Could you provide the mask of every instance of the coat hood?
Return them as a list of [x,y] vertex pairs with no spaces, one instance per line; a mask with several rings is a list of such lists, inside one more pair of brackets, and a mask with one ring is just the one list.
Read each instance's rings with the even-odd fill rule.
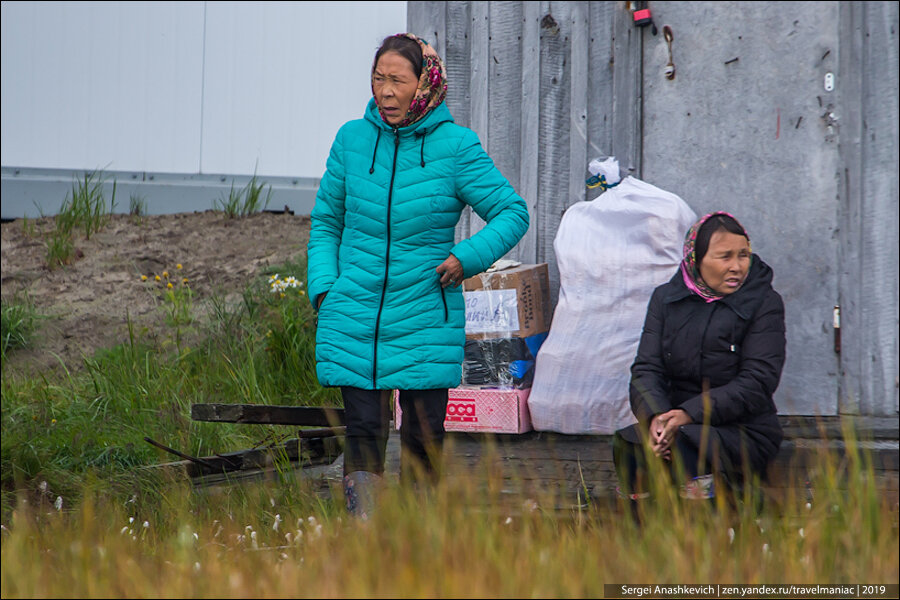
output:
[[[449,110],[444,103],[441,103],[421,119],[405,127],[396,128],[400,136],[414,134],[422,135],[426,133],[430,133],[439,126],[446,122],[455,122]],[[382,120],[377,104],[373,96],[369,101],[364,114],[364,119],[383,132],[393,132],[394,128]]]
[[[719,301],[730,307],[740,318],[749,319],[772,288],[773,271],[758,255],[753,254],[750,270],[744,283],[738,291],[724,297]],[[693,293],[685,284],[682,272],[680,268],[666,285],[669,289],[664,297],[666,303],[675,302],[692,295],[699,299],[700,297]]]

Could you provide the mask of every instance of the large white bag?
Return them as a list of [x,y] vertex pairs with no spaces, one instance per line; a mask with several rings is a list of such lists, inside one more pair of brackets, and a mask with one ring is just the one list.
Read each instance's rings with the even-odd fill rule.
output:
[[635,357],[650,296],[655,287],[668,281],[675,272],[682,257],[684,235],[697,216],[680,197],[632,177],[628,177],[594,200],[581,202],[570,207],[563,216],[554,243],[560,276],[560,291],[549,334],[537,356],[534,382],[528,402],[534,428],[570,434],[609,434],[634,422],[628,397],[631,365]]

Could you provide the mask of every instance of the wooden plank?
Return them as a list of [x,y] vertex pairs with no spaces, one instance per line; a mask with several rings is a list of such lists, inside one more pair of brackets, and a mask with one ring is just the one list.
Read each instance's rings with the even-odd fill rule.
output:
[[[466,127],[470,126],[471,101],[470,84],[471,40],[469,33],[471,22],[469,1],[449,1],[446,6],[447,32],[446,55],[442,56],[447,73],[448,87],[446,102],[457,124]],[[471,208],[466,207],[462,212],[460,220],[456,228],[455,238],[457,242],[470,236],[470,226],[472,214]]]
[[344,409],[331,407],[307,407],[262,405],[201,403],[191,405],[191,418],[195,421],[239,423],[246,424],[262,424],[329,427],[336,427],[344,424]]
[[[471,57],[469,77],[470,105],[470,120],[469,127],[478,134],[482,146],[486,151],[490,147],[489,126],[489,62],[491,44],[490,39],[490,8],[488,2],[470,2],[471,16],[469,34],[471,41]],[[469,237],[484,228],[485,222],[470,209],[466,209],[469,214]]]
[[587,176],[587,109],[588,101],[589,61],[588,4],[580,2],[571,4],[570,26],[571,38],[569,46],[570,94],[569,129],[568,192],[566,208],[584,200],[586,191],[585,180]]
[[898,415],[898,341],[900,334],[898,327],[898,290],[900,255],[898,251],[898,224],[900,220],[898,180],[900,137],[897,125],[900,114],[898,90],[898,2],[862,2],[864,37],[864,46],[860,63],[855,66],[856,71],[863,73],[862,93],[861,178],[862,192],[859,230],[862,271],[848,271],[848,284],[860,292],[860,331],[865,332],[859,339],[860,347],[848,349],[857,352],[861,362],[861,391],[860,406],[862,414]]
[[439,2],[411,1],[407,3],[407,31],[413,33],[426,41],[435,48],[439,56],[443,58],[446,50],[446,3]]
[[556,305],[559,287],[559,274],[553,244],[562,215],[567,207],[569,172],[569,144],[568,140],[570,120],[570,70],[566,65],[569,52],[570,38],[569,2],[541,2],[540,84],[539,157],[538,164],[539,182],[537,232],[537,261],[548,263],[552,306]]
[[613,112],[613,137],[611,153],[618,159],[622,176],[632,175],[641,178],[642,98],[641,94],[642,80],[642,48],[644,31],[649,28],[634,26],[632,16],[626,8],[627,3],[617,2],[616,9],[614,33]]
[[537,251],[538,211],[538,156],[540,144],[539,137],[540,102],[540,31],[541,5],[537,2],[523,2],[522,49],[521,122],[519,183],[517,190],[527,204],[531,221],[529,228],[518,247],[519,260],[528,263],[539,263]]
[[[488,144],[485,148],[500,172],[514,187],[519,180],[521,165],[520,149],[521,145],[521,122],[522,52],[521,37],[523,13],[522,3],[517,1],[495,1],[489,3],[490,40],[487,75],[489,79],[488,94]],[[521,260],[515,247],[505,257],[510,259]]]
[[[613,73],[615,66],[613,51],[613,29],[616,16],[616,3],[604,2],[590,2],[589,20],[590,24],[589,59],[588,117],[588,159],[612,155],[612,117],[614,100],[613,93]],[[596,193],[587,192],[589,198],[596,197]]]

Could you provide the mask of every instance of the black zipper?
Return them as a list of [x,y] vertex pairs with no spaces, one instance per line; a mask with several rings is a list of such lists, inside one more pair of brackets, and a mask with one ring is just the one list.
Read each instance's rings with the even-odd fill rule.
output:
[[395,127],[394,131],[395,137],[395,146],[387,207],[387,220],[386,224],[387,232],[387,244],[385,264],[385,269],[379,307],[377,314],[375,331],[373,343],[373,387],[377,387],[377,369],[378,341],[380,326],[380,317],[382,312],[388,279],[388,275],[390,259],[391,231],[391,210],[393,187],[396,170],[396,165],[400,141],[399,132]]
[[446,291],[444,287],[440,285],[440,281],[439,284],[441,292],[444,312],[444,321],[447,322],[448,320],[448,309],[446,297]]
[[718,302],[712,306],[712,308],[707,316],[700,342],[700,361],[699,368],[700,372],[701,388],[704,378],[704,362],[703,358],[705,349],[705,344],[707,332],[713,316],[718,306]]

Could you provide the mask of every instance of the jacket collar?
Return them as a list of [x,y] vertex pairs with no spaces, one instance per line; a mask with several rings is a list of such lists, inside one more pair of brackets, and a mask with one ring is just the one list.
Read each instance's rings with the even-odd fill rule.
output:
[[[758,255],[753,254],[751,267],[743,286],[736,292],[714,302],[720,302],[732,309],[741,319],[749,319],[753,314],[770,289],[773,278],[773,271]],[[664,303],[674,303],[694,295],[685,285],[679,268],[670,281],[666,285],[667,289],[664,298]]]
[[[401,136],[405,136],[415,134],[421,135],[431,132],[444,122],[455,122],[445,102],[443,102],[432,110],[423,118],[405,127],[397,129]],[[363,118],[385,132],[393,132],[395,128],[383,121],[376,105],[374,98],[370,98]]]

